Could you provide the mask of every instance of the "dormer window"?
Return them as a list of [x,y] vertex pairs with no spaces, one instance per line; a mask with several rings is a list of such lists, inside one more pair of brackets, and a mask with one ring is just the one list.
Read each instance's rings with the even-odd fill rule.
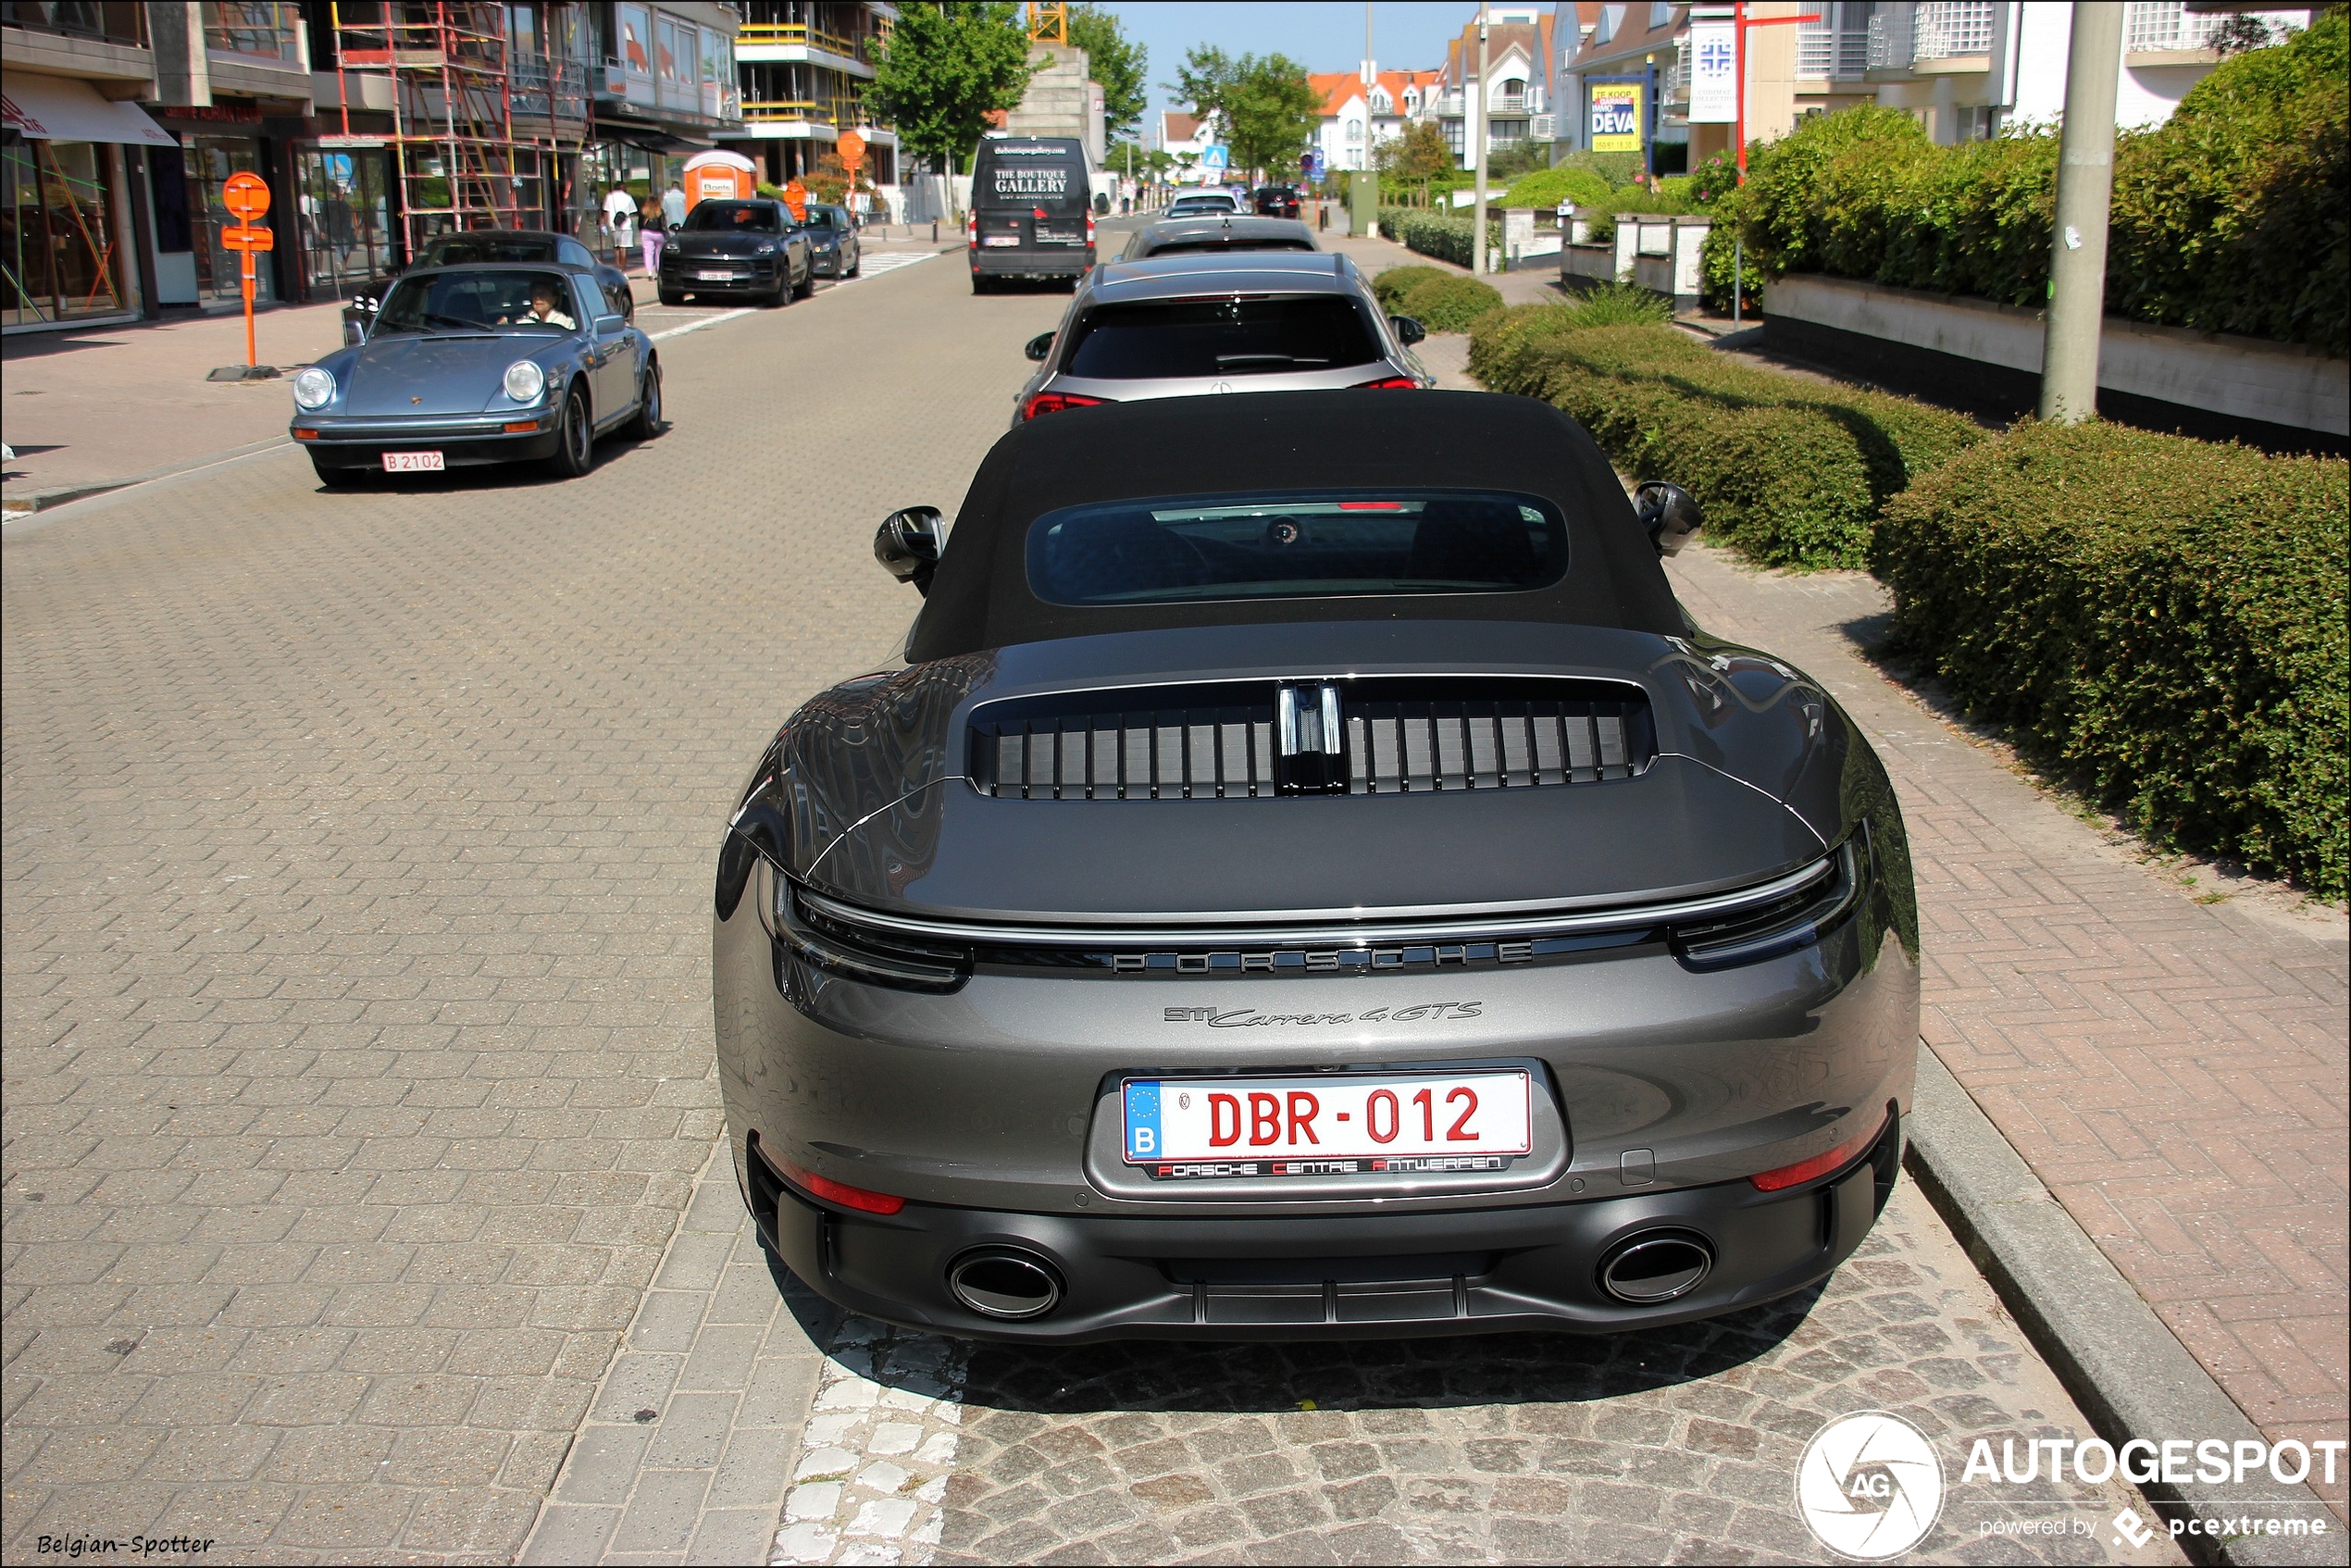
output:
[[1371,111],[1376,115],[1387,115],[1393,113],[1393,101],[1388,93],[1383,89],[1374,93],[1371,99]]
[[1613,40],[1622,25],[1626,8],[1625,5],[1607,5],[1602,7],[1600,17],[1594,31],[1594,43],[1605,45]]

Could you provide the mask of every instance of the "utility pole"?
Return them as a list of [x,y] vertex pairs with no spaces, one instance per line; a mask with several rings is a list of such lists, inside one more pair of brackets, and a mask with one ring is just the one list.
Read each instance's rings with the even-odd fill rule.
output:
[[2076,5],[2072,8],[2038,414],[2045,419],[2073,424],[2095,417],[2110,204],[2116,109],[2123,8],[2106,5]]
[[1488,67],[1488,6],[1482,0],[1478,15],[1478,45],[1474,109],[1467,115],[1466,131],[1474,140],[1474,211],[1473,272],[1482,279],[1488,268],[1486,218],[1487,196],[1487,116],[1484,91]]

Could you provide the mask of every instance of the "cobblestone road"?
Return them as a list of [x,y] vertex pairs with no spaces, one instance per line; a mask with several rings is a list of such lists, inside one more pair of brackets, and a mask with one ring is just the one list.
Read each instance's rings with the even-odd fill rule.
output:
[[[1788,1507],[1790,1461],[1828,1413],[1884,1404],[1943,1434],[2082,1434],[2086,1428],[1932,1215],[1906,1188],[1871,1244],[1819,1298],[1639,1342],[1524,1338],[1312,1348],[1115,1347],[1051,1354],[963,1347],[839,1321],[759,1258],[714,1146],[706,894],[715,824],[760,739],[809,690],[889,653],[911,604],[870,561],[872,522],[892,504],[956,502],[1026,368],[1017,345],[1059,312],[1054,295],[968,296],[959,267],[941,261],[665,340],[673,433],[641,448],[614,443],[586,481],[466,477],[326,496],[292,451],[75,506],[6,532],[1,947],[4,964],[4,1557],[33,1561],[38,1536],[210,1536],[214,1560],[507,1560],[525,1549],[550,1561],[1056,1559],[1295,1561],[1818,1556]],[[1986,1500],[1956,1491],[1935,1551],[1965,1560],[2097,1559],[2123,1495]],[[1983,1539],[1980,1524],[2054,1514],[2096,1520],[2096,1536]]]

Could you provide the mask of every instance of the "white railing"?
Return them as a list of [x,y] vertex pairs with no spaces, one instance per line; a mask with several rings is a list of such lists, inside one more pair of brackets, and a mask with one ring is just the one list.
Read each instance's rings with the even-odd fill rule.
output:
[[1990,53],[1996,6],[1988,0],[1964,0],[1960,3],[1920,4],[1915,12],[1912,62],[1984,55]]
[[2168,52],[2208,48],[2211,35],[2229,20],[2227,14],[2189,14],[2183,5],[2172,0],[2169,3],[2132,3],[2125,6],[2125,53]]
[[1822,4],[1813,7],[1822,14],[1822,20],[1799,24],[1797,78],[1821,80],[1861,77],[1869,68],[1870,31],[1860,14],[1861,7],[1848,4]]

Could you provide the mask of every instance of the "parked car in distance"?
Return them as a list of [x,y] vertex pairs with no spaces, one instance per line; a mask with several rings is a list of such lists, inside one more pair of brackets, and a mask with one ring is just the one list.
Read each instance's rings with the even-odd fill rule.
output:
[[666,305],[680,305],[690,295],[746,297],[775,306],[806,296],[813,291],[815,274],[810,236],[783,201],[764,198],[703,200],[690,208],[683,224],[667,232],[661,252],[658,280],[660,301]]
[[1086,149],[1076,139],[992,134],[983,136],[976,152],[966,239],[973,293],[985,293],[1011,279],[1075,282],[1096,264],[1096,226],[1091,205]]
[[[629,299],[626,316],[633,320],[634,307],[626,275],[619,268],[597,262],[584,244],[571,235],[541,230],[476,230],[442,234],[430,239],[408,267],[418,268],[482,263],[554,263],[592,268],[604,287],[617,287],[621,298]],[[357,292],[342,313],[344,343],[361,342],[385,292],[406,268],[395,266]]]
[[1862,1246],[1897,1181],[1919,1054],[1920,958],[1910,861],[1896,793],[1864,734],[1820,685],[1779,658],[1694,628],[1660,563],[1699,526],[1694,501],[1668,483],[1629,500],[1598,446],[1566,415],[1535,399],[1442,391],[1406,401],[1312,392],[1159,401],[1016,428],[982,461],[950,534],[936,507],[894,512],[876,535],[880,565],[924,594],[899,666],[821,691],[780,724],[716,835],[713,977],[717,1064],[732,1164],[764,1244],[811,1288],[849,1311],[930,1334],[1015,1341],[1394,1338],[1508,1331],[1643,1333],[1812,1288]]
[[374,473],[433,472],[459,467],[543,460],[560,477],[578,477],[593,467],[595,439],[614,430],[648,440],[664,429],[660,365],[652,342],[620,310],[627,290],[605,284],[593,268],[505,263],[409,269],[386,294],[363,342],[340,349],[295,373],[291,386],[296,411],[289,433],[308,453],[321,483],[336,488]]
[[1246,210],[1242,203],[1229,193],[1220,190],[1212,190],[1188,193],[1177,197],[1163,211],[1163,217],[1170,218],[1209,217],[1240,213]]
[[1312,253],[1320,249],[1312,230],[1296,220],[1228,214],[1193,218],[1163,218],[1135,230],[1119,259],[1130,261],[1179,254],[1225,254],[1263,251]]
[[1416,390],[1436,384],[1411,348],[1425,334],[1410,317],[1386,317],[1362,275],[1346,255],[1266,252],[1226,255],[1196,253],[1105,265],[1081,283],[1057,330],[1030,339],[1025,351],[1039,367],[1015,398],[1012,422],[1105,404],[1228,392],[1339,389]]
[[1257,189],[1253,194],[1253,211],[1262,216],[1295,218],[1300,216],[1301,199],[1294,187],[1280,185],[1268,185]]
[[850,212],[845,207],[812,203],[806,205],[806,219],[802,227],[810,242],[812,268],[816,276],[838,280],[857,277],[862,266],[862,244],[859,230]]

